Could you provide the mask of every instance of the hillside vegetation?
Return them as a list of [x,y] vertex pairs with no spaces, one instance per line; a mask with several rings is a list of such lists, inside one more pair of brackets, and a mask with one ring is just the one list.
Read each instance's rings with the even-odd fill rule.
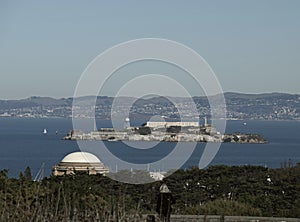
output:
[[[101,175],[90,176],[85,174],[46,178],[40,182],[32,181],[29,167],[18,179],[8,178],[6,169],[0,172],[0,221],[105,221],[114,220],[118,218],[123,221],[132,221],[134,217],[138,218],[141,214],[155,214],[155,208],[161,182],[157,182],[141,185],[135,185],[119,183]],[[233,215],[289,217],[300,217],[300,166],[289,166],[279,169],[270,169],[258,166],[221,166],[212,166],[207,169],[192,168],[188,170],[179,170],[170,176],[165,181],[172,193],[175,202],[172,207],[174,214]],[[118,173],[130,175],[130,171],[122,171]]]

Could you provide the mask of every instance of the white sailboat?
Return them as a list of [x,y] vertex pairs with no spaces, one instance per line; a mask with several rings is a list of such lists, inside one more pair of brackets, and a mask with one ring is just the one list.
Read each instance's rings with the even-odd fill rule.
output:
[[43,131],[43,134],[46,135],[48,133],[46,127]]

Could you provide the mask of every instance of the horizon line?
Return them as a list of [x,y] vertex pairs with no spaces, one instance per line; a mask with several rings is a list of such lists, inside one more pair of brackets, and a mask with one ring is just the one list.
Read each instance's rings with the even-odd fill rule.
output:
[[[58,100],[63,99],[86,98],[84,97],[101,97],[116,98],[115,96],[109,95],[84,95],[79,97],[75,97],[71,96],[60,97],[37,95],[34,95],[30,96],[21,98],[5,99],[0,98],[0,101],[6,101],[23,100],[30,99],[35,97],[40,98],[49,98]],[[270,92],[262,92],[254,93],[246,92],[242,92],[226,91],[228,92],[224,92],[223,95],[232,93],[232,94],[251,95],[258,95],[277,94],[282,94],[295,95],[299,95],[300,97],[300,91],[299,93],[283,92],[276,91]],[[141,98],[133,96],[119,96],[119,98],[123,98],[121,97],[128,98],[132,98],[147,99],[163,97],[178,98],[188,98],[190,97],[176,96],[172,96],[166,95],[168,96],[158,95],[154,95],[146,98],[144,97]],[[191,95],[192,98],[197,97],[208,97],[220,95],[221,94],[217,94],[213,95],[208,95],[210,96],[204,95]]]

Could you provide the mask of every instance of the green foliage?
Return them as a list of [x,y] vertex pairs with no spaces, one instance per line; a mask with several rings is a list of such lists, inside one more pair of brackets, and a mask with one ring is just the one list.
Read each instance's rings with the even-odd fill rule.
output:
[[186,213],[188,214],[195,215],[217,215],[236,216],[261,216],[262,214],[261,210],[253,207],[251,205],[237,202],[238,201],[220,200],[216,200],[214,201],[210,201],[202,205],[193,206],[186,209]]
[[166,132],[171,133],[176,133],[176,134],[181,132],[181,127],[179,126],[171,126],[167,128],[166,131]]
[[32,176],[30,167],[27,166],[24,172],[24,175],[27,180],[31,181],[32,180]]
[[229,136],[228,138],[226,138],[222,141],[226,143],[227,143],[231,142],[231,138]]
[[151,129],[149,127],[143,126],[145,127],[139,127],[137,130],[137,132],[141,135],[147,135],[151,134]]
[[[156,203],[159,192],[160,182],[156,182],[140,185],[125,184],[117,182],[105,176],[81,174],[46,178],[40,182],[29,180],[29,173],[20,174],[20,179],[7,178],[7,170],[1,170],[0,175],[0,221],[97,221],[121,220],[134,221],[134,217],[138,220],[140,214],[155,214]],[[189,170],[179,170],[164,180],[171,191],[175,201],[172,212],[176,214],[207,214],[230,215],[265,216],[290,217],[300,217],[300,165],[281,169],[269,169],[258,166],[212,166],[207,169],[190,168]],[[134,172],[126,171],[120,171],[116,176],[128,177],[134,175],[133,180],[137,182],[137,180],[147,176],[147,172],[139,171]]]
[[154,179],[150,177],[148,172],[146,171],[137,170],[135,171],[123,170],[116,173],[110,174],[110,177],[114,179],[114,180],[127,182],[133,184],[138,184],[142,181],[144,181],[148,183],[153,182],[154,182]]

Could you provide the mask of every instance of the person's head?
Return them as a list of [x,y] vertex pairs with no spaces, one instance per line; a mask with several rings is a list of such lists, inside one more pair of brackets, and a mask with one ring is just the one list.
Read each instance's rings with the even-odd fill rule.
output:
[[164,182],[160,187],[160,193],[171,193],[171,192],[168,187]]

